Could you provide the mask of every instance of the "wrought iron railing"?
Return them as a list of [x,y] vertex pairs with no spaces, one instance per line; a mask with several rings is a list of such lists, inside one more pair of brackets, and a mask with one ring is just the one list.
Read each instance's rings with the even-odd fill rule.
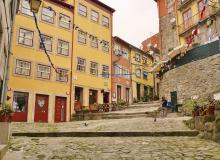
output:
[[193,1],[194,0],[178,0],[178,9],[180,9],[186,5]]

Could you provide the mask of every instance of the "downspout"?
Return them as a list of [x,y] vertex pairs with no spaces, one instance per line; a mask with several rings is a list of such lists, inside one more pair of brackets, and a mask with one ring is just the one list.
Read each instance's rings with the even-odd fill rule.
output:
[[175,0],[175,8],[176,22],[176,35],[178,38],[177,37],[178,43],[179,46],[180,44],[180,40],[179,31],[179,27],[178,22],[179,22],[177,8],[177,0]]
[[73,24],[72,29],[72,45],[71,60],[71,64],[70,79],[70,119],[71,121],[72,111],[72,94],[73,96],[72,91],[73,93],[72,89],[73,77],[73,58],[74,46],[73,48],[74,44],[74,30],[75,32],[74,25],[74,18],[75,4],[75,0],[73,1],[74,7],[72,11],[72,13],[73,17],[72,15],[73,21],[72,19]]
[[113,42],[113,12],[111,15],[111,61],[110,65],[111,63],[110,69],[111,67],[111,74],[109,75],[111,75],[110,79],[111,83],[110,82],[111,86],[110,97],[110,101],[112,104],[112,98],[113,94],[112,96],[113,88],[113,73],[112,75],[113,71],[112,73],[113,67],[112,63],[113,65],[112,61],[113,63],[113,45],[114,47]]
[[[9,44],[9,46],[8,47],[5,68],[4,70],[6,71],[5,74],[3,84],[3,94],[1,100],[4,104],[7,99],[8,84],[9,78],[10,62],[10,58],[12,51],[11,53],[12,44],[13,30],[14,28],[15,18],[17,10],[18,9],[14,9],[14,13],[13,16],[14,14],[12,25],[9,27],[8,25],[7,16],[6,9],[5,0],[3,0],[5,10],[5,14],[7,23],[7,31],[9,34],[9,29],[10,27],[11,29],[10,38],[9,36],[7,37],[11,39],[8,40]],[[17,6],[17,1],[14,1],[14,6]]]

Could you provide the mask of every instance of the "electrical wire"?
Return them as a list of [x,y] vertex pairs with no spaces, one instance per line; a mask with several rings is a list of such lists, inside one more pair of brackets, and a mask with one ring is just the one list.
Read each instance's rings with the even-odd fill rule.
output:
[[55,71],[57,73],[59,73],[57,69],[56,67],[55,69],[55,67],[50,57],[50,56],[47,51],[45,45],[44,40],[43,40],[41,32],[39,28],[37,18],[34,12],[32,12],[33,14],[34,19],[36,27],[38,31],[41,42],[42,45],[45,53],[52,67]]

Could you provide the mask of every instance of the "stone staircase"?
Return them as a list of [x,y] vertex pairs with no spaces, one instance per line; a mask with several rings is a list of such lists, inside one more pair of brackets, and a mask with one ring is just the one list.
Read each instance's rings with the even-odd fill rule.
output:
[[155,110],[157,110],[159,106],[160,108],[160,103],[157,101],[153,102],[143,103],[137,103],[129,105],[126,109],[118,111],[107,112],[101,113],[81,113],[75,114],[73,115],[71,120],[74,121],[92,120],[109,119],[122,119],[129,118],[148,117],[153,117],[154,115]]

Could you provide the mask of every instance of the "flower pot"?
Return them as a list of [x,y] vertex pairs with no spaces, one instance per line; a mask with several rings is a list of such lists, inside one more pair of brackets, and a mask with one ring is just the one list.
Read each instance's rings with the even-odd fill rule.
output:
[[210,115],[214,115],[215,113],[215,107],[214,106],[210,106],[207,111],[207,114]]
[[11,122],[12,120],[12,115],[7,115],[3,116],[0,116],[0,122]]

